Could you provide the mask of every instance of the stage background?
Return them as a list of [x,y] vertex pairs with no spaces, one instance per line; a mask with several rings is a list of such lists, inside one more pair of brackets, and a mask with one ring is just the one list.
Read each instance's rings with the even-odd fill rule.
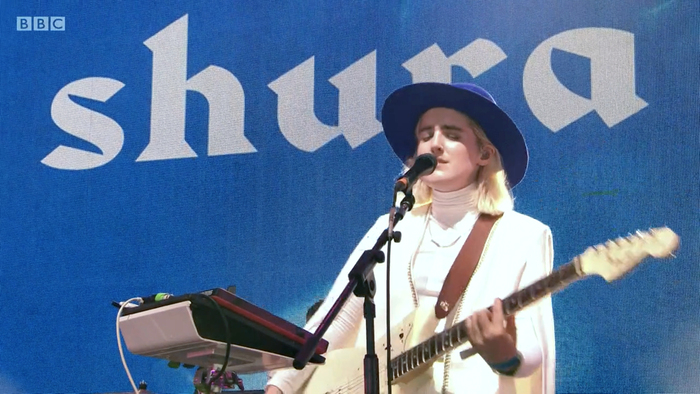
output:
[[[556,265],[564,264],[589,246],[642,229],[667,225],[682,237],[678,259],[646,262],[626,278],[608,285],[600,277],[575,284],[555,297],[557,392],[696,392],[700,386],[699,241],[699,3],[695,1],[461,1],[339,2],[169,1],[0,1],[0,10],[0,391],[22,393],[127,391],[130,387],[117,353],[112,301],[161,292],[179,294],[235,285],[240,296],[295,323],[303,325],[305,310],[325,293],[353,247],[377,217],[390,209],[392,182],[402,169],[381,134],[379,115],[383,101],[394,89],[414,81],[473,81],[487,88],[522,129],[530,146],[531,164],[524,182],[515,189],[516,209],[552,226]],[[132,374],[158,393],[191,393],[193,370],[167,368],[165,361],[126,353]],[[262,387],[262,377],[243,377],[247,388]]]

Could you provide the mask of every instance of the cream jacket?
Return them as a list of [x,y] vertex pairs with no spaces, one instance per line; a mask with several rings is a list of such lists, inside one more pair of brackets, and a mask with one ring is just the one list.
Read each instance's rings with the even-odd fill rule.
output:
[[[518,394],[522,392],[521,387],[526,386],[531,393],[554,393],[555,342],[551,301],[548,297],[516,314],[517,347],[524,360],[516,375],[528,379],[516,379],[495,374],[478,354],[462,360],[459,353],[470,347],[468,343],[450,353],[448,359],[435,363],[432,369],[432,381],[414,391],[422,393],[515,393],[518,384]],[[553,258],[551,232],[547,226],[527,216],[514,212],[507,212],[498,222],[485,249],[483,259],[474,274],[459,306],[447,318],[446,326],[465,319],[474,312],[492,305],[496,298],[504,298],[510,294],[549,274],[552,270]],[[422,237],[429,209],[428,205],[414,208],[394,229],[402,234],[401,243],[392,243],[390,259],[391,325],[395,325],[414,310],[412,285],[409,280],[410,263]],[[363,299],[352,296],[323,337],[329,341],[329,350],[348,347],[364,347],[366,343],[364,320],[362,314]],[[313,332],[347,284],[348,274],[365,250],[370,249],[388,225],[388,214],[377,220],[352,253],[338,276],[325,301],[304,328]],[[378,290],[374,297],[377,314],[375,320],[375,341],[386,333],[386,281],[387,263],[375,265],[374,272]],[[285,370],[273,374],[268,384],[277,386],[286,394],[295,393],[315,368],[308,366],[303,371]]]

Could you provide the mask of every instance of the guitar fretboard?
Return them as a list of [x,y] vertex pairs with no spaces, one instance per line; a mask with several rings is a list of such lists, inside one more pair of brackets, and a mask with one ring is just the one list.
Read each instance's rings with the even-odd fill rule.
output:
[[[396,357],[392,359],[390,365],[392,369],[391,375],[393,380],[443,355],[468,341],[466,326],[461,322],[435,335]],[[578,258],[562,266],[546,277],[512,294],[503,300],[504,315],[508,316],[514,314],[547,295],[563,289],[571,283],[585,276],[582,272]]]

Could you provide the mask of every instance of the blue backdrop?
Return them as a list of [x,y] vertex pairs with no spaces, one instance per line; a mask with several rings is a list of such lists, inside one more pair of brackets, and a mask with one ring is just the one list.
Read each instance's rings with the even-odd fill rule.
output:
[[[0,1],[0,391],[22,393],[127,391],[130,387],[117,353],[112,301],[164,291],[179,294],[236,284],[238,295],[299,325],[308,306],[325,294],[349,253],[377,216],[389,211],[393,179],[402,171],[384,139],[378,118],[383,101],[393,89],[417,81],[474,81],[488,89],[526,134],[532,160],[524,182],[515,189],[516,209],[552,226],[557,266],[565,263],[589,246],[640,229],[667,225],[682,237],[677,260],[647,262],[626,278],[609,284],[595,277],[554,296],[558,392],[696,392],[700,386],[699,242],[700,2],[683,0],[426,2],[324,1],[282,2],[223,1],[113,2],[82,1],[24,2]],[[133,375],[157,392],[192,392],[192,370],[166,368],[166,361],[126,354]],[[262,376],[243,378],[249,388],[262,387]]]

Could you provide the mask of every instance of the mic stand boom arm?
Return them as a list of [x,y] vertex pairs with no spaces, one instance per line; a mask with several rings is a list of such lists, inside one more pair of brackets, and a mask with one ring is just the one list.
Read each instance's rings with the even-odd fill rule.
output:
[[[366,321],[366,345],[367,353],[364,360],[365,394],[379,394],[379,371],[378,360],[374,347],[374,328],[375,306],[373,299],[376,289],[376,285],[373,272],[374,266],[378,263],[384,262],[384,253],[380,250],[390,239],[388,230],[384,230],[376,242],[372,249],[364,251],[353,268],[348,275],[350,281],[321,322],[312,336],[307,339],[293,361],[293,367],[298,370],[303,369],[312,356],[319,342],[352,293],[359,297],[364,297],[364,317]],[[391,241],[400,242],[401,232],[392,232]],[[396,216],[394,225],[401,219]]]

